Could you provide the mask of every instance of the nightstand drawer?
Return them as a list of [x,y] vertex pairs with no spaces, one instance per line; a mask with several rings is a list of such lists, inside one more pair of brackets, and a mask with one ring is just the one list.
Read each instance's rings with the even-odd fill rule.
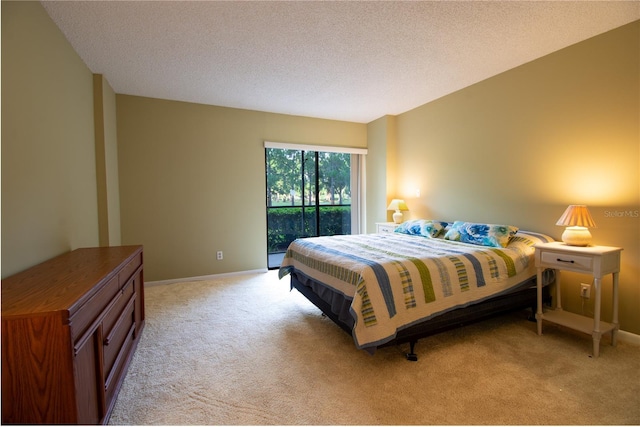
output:
[[587,272],[591,272],[593,268],[593,257],[582,256],[573,254],[549,252],[541,252],[541,259],[544,266],[553,268],[577,270],[584,270]]
[[398,226],[399,226],[399,224],[393,223],[376,223],[376,232],[379,233],[393,233]]

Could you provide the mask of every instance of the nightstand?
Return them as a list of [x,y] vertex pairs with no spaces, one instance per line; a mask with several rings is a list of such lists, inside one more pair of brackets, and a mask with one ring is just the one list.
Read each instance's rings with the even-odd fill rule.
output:
[[[593,356],[598,358],[601,335],[611,331],[611,345],[616,346],[616,334],[618,330],[618,286],[620,266],[620,256],[622,249],[617,247],[597,246],[580,247],[567,245],[561,242],[554,242],[535,245],[535,265],[537,269],[537,314],[536,314],[538,334],[542,335],[542,324],[544,320],[593,335]],[[594,278],[594,288],[595,298],[593,319],[562,310],[560,276],[561,270],[591,274]],[[544,311],[542,307],[542,272],[548,268],[556,269],[556,308]],[[612,273],[612,296],[613,310],[611,323],[600,321],[601,303],[601,288],[602,276]]]
[[393,222],[383,222],[381,223],[376,223],[376,233],[393,233],[396,227],[400,225]]

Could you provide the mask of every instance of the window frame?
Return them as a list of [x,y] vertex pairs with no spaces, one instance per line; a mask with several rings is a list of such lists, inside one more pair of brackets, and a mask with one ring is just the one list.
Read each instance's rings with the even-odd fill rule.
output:
[[364,148],[307,144],[278,142],[264,140],[264,149],[273,148],[291,150],[342,153],[351,154],[351,207],[352,211],[351,220],[351,234],[362,234],[366,223],[366,184],[366,156],[369,150]]

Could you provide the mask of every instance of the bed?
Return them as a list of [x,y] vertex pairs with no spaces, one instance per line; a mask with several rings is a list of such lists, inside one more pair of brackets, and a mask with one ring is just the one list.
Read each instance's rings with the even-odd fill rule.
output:
[[[280,279],[290,275],[291,287],[299,291],[339,326],[352,336],[356,347],[372,354],[380,347],[410,342],[409,360],[418,360],[414,350],[417,339],[455,327],[512,310],[530,308],[535,314],[536,300],[534,255],[534,245],[555,240],[544,234],[521,230],[511,225],[485,224],[456,221],[411,220],[399,225],[393,233],[330,236],[296,239],[288,248],[279,271]],[[549,294],[547,285],[553,281],[551,269],[543,274],[546,300]]]

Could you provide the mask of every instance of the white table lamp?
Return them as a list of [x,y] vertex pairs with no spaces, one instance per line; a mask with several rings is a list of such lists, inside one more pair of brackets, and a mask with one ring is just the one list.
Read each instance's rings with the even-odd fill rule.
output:
[[393,215],[393,221],[397,224],[401,224],[403,217],[402,210],[406,211],[408,208],[404,200],[398,199],[393,199],[387,208],[387,210],[393,210],[395,211]]
[[561,226],[567,226],[562,236],[562,240],[565,244],[573,246],[587,246],[591,243],[592,237],[589,228],[595,228],[596,225],[589,212],[586,205],[570,205],[557,222],[556,225]]

